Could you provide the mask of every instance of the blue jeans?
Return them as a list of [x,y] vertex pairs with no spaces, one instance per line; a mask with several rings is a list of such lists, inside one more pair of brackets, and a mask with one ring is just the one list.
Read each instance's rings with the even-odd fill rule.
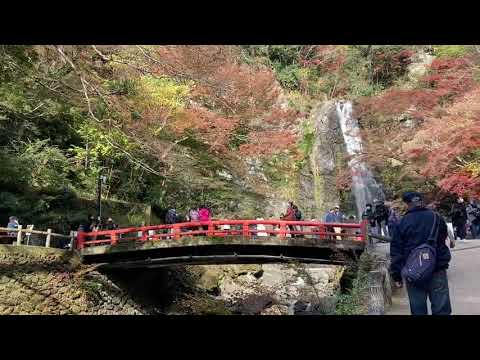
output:
[[449,294],[448,282],[446,270],[441,270],[434,273],[432,278],[428,284],[424,287],[414,286],[408,283],[406,284],[410,305],[411,315],[428,315],[427,300],[427,295],[431,304],[432,315],[451,315],[451,306]]
[[480,223],[478,224],[471,224],[471,227],[472,237],[475,239],[479,238],[480,234]]

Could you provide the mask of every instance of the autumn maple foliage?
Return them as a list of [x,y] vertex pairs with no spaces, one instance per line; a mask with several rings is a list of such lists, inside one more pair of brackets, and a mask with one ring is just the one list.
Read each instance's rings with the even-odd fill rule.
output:
[[223,153],[231,151],[230,142],[238,131],[246,135],[239,149],[241,154],[245,155],[255,153],[259,155],[268,154],[283,150],[295,143],[296,136],[291,129],[301,115],[290,109],[286,109],[277,104],[281,89],[271,69],[261,65],[248,65],[242,62],[238,47],[228,46],[159,46],[147,52],[149,71],[158,76],[165,76],[180,81],[189,82],[191,87],[191,98],[185,109],[170,117],[167,126],[177,136],[194,134],[213,151]]
[[420,86],[415,89],[391,89],[377,97],[361,99],[357,111],[363,126],[363,135],[367,140],[368,151],[363,156],[372,166],[386,166],[381,163],[392,159],[402,166],[401,170],[415,177],[422,177],[427,181],[434,181],[439,189],[446,192],[469,196],[480,196],[480,88],[474,80],[477,59],[471,56],[466,56],[461,58],[441,58],[433,61],[427,74],[420,79]]
[[448,109],[445,117],[428,119],[412,140],[404,145],[404,150],[406,155],[422,164],[421,173],[426,176],[438,179],[438,184],[442,190],[463,195],[471,195],[476,196],[480,195],[480,157],[477,153],[480,148],[480,87],[476,87]]

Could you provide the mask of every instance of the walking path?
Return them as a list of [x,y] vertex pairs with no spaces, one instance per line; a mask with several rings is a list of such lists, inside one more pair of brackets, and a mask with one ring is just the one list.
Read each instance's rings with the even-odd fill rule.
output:
[[[447,272],[449,281],[450,294],[452,305],[452,315],[480,315],[480,282],[477,277],[480,272],[480,239],[472,240],[457,241],[455,249],[451,249],[452,257],[449,269]],[[398,290],[394,290],[392,301],[392,306],[387,313],[387,315],[410,315],[409,302],[404,288]]]

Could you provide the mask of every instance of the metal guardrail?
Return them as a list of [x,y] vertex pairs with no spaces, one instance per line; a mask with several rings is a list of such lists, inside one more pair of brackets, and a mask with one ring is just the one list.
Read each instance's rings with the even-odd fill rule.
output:
[[380,240],[383,242],[391,242],[392,238],[391,237],[387,237],[380,235],[372,233],[369,233],[368,236],[375,239]]

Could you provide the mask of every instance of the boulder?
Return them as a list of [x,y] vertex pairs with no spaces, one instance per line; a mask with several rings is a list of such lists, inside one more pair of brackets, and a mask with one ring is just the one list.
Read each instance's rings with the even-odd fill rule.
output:
[[197,286],[209,292],[213,293],[217,291],[218,289],[219,283],[219,279],[222,275],[223,273],[218,271],[217,269],[213,269],[207,268],[200,276],[197,281]]
[[288,315],[288,306],[277,304],[275,304],[263,310],[260,314],[261,315]]

